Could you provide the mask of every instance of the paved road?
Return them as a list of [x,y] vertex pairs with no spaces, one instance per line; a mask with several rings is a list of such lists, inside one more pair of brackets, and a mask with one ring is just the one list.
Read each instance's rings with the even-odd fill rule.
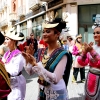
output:
[[[38,92],[38,86],[37,79],[38,79],[37,75],[35,75],[29,76],[24,70],[23,72],[24,77],[25,76],[27,84],[26,85],[26,95],[25,100],[37,100]],[[71,81],[72,75],[72,71],[71,69],[70,79],[68,85],[68,90],[69,100],[84,100],[84,83],[73,84]],[[78,82],[80,79],[80,74],[78,74]],[[88,69],[87,67],[86,70],[86,74],[88,70]]]
[[38,90],[38,86],[37,79],[38,79],[37,75],[35,75],[29,76],[24,70],[23,73],[24,77],[25,75],[26,81],[26,95],[25,100],[37,100],[38,92],[39,88]]

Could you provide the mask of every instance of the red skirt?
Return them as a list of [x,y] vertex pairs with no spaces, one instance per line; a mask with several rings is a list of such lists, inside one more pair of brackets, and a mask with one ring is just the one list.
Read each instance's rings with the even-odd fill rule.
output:
[[8,96],[8,95],[11,91],[10,87],[8,85],[0,73],[0,98],[4,98]]

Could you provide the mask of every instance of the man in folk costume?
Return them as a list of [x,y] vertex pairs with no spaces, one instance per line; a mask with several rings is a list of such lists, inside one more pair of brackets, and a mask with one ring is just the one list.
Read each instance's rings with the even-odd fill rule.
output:
[[[79,68],[82,67],[78,65],[77,62],[78,61],[75,60],[73,70],[73,77],[72,82],[76,83],[77,82],[77,78],[79,70],[80,70],[81,80],[81,82],[84,82],[85,78],[85,69],[83,68]],[[82,51],[82,35],[81,34],[77,36],[76,39],[74,47],[73,45],[73,50],[72,54],[75,55],[75,58],[76,60],[79,55],[81,55]]]
[[[11,90],[10,87],[10,83],[9,79],[8,74],[5,69],[3,62],[0,60],[0,100],[8,100],[6,98],[8,94],[9,94]],[[4,42],[5,38],[0,31],[0,45]]]

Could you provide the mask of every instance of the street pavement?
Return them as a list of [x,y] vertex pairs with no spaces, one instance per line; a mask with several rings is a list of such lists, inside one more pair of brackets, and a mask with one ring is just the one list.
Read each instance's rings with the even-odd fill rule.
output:
[[[26,81],[26,93],[25,100],[37,100],[39,90],[38,92],[39,89],[39,86],[37,82],[38,77],[36,76],[38,75],[34,75],[30,76],[24,71],[23,72],[24,77],[25,75]],[[72,72],[73,72],[71,69],[70,80],[69,78],[68,88],[67,86],[68,90],[69,100],[84,100],[84,83],[80,83],[80,82],[76,84],[74,84],[71,82],[72,76]],[[85,70],[86,75],[87,75],[88,67],[86,67]],[[78,75],[78,81],[80,81],[80,72]]]

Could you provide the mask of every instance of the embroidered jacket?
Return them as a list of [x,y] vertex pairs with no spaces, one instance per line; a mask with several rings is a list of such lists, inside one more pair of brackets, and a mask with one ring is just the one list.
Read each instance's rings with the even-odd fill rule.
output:
[[96,48],[98,48],[95,44],[94,48],[95,49],[90,52],[91,53],[83,54],[80,56],[79,56],[77,60],[80,65],[85,66],[89,64],[89,66],[96,68],[98,68],[99,70],[100,66],[100,55],[99,54],[100,48],[98,49]]

